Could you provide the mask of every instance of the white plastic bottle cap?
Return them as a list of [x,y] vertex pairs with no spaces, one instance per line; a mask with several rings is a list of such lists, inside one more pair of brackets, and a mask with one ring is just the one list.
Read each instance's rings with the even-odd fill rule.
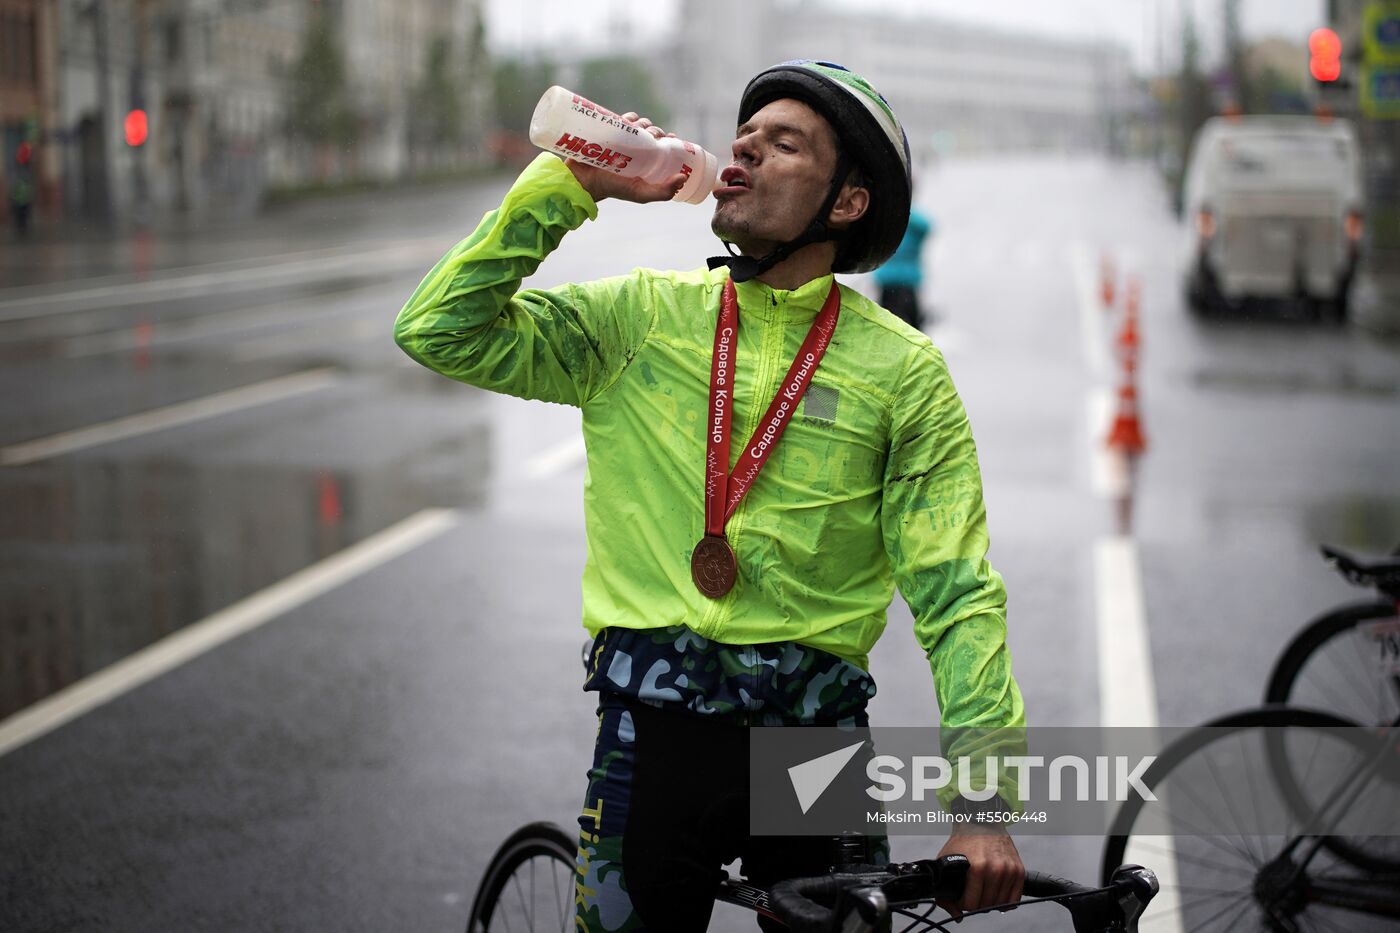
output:
[[701,149],[703,158],[686,183],[672,199],[692,204],[702,203],[713,191],[717,182],[718,168],[718,159],[707,150]]

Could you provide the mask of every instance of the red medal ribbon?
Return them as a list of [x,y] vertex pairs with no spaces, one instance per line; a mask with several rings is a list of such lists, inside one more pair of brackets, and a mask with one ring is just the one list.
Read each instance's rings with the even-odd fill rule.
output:
[[733,473],[729,472],[730,434],[739,315],[736,289],[731,279],[725,284],[717,326],[712,361],[705,489],[706,531],[708,536],[723,537],[724,527],[771,454],[806,391],[834,333],[839,313],[840,299],[839,289],[834,279],[827,298],[796,355],[781,386],[754,432]]

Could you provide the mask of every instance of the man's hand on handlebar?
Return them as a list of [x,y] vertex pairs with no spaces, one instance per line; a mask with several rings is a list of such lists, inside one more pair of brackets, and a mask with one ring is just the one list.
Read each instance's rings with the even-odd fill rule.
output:
[[976,828],[959,829],[938,853],[939,857],[955,854],[966,855],[970,865],[963,896],[957,903],[939,902],[953,917],[960,917],[963,911],[970,911],[1001,904],[1014,903],[1020,901],[1025,875],[1025,870],[1017,849],[1009,835],[1000,827]]
[[[639,177],[622,177],[611,171],[570,159],[565,162],[579,182],[596,202],[612,197],[637,203],[647,203],[672,199],[685,183],[688,176],[679,172],[664,182],[657,184],[650,183]],[[676,135],[664,131],[649,120],[632,111],[621,115],[623,119],[657,138]]]

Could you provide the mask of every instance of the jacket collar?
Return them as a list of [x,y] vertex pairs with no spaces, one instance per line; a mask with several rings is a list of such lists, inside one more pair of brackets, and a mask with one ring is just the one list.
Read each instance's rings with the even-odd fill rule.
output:
[[757,313],[766,316],[800,319],[811,319],[819,312],[830,291],[834,277],[830,274],[810,280],[793,290],[774,289],[756,279],[738,283],[735,286],[741,313]]

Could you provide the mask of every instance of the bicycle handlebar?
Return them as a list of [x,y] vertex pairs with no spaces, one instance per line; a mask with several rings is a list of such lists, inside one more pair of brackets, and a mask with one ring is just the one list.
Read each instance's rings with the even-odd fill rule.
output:
[[[865,929],[886,929],[891,906],[936,900],[953,901],[961,897],[970,863],[964,856],[955,855],[932,861],[906,863],[867,873],[841,873],[779,882],[769,891],[769,905],[794,933],[818,933],[857,928],[846,925],[850,918],[858,918]],[[1023,895],[1028,898],[1054,900],[1069,911],[1076,933],[1137,930],[1137,919],[1159,889],[1153,872],[1132,864],[1119,868],[1106,888],[1092,888],[1045,873],[1027,872]]]

